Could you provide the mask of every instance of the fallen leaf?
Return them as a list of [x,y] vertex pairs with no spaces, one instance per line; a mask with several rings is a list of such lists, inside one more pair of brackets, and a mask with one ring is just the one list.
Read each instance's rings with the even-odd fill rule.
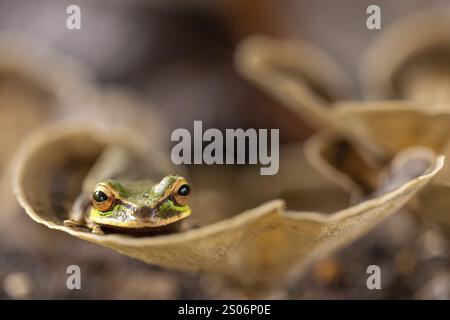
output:
[[345,73],[332,57],[310,43],[298,41],[279,40],[265,36],[252,36],[241,42],[235,54],[235,65],[238,72],[243,76],[283,103],[289,108],[317,128],[334,128],[336,123],[331,117],[329,110],[331,103],[347,96],[350,89],[349,81]]
[[429,105],[441,103],[450,103],[450,97],[448,87],[450,80],[450,10],[441,8],[437,9],[427,10],[406,16],[387,26],[369,45],[368,49],[363,56],[360,67],[360,80],[366,95],[370,99],[380,100],[385,99],[398,99],[413,100],[423,102],[425,107]]
[[[283,200],[273,200],[224,220],[195,229],[169,235],[138,238],[117,234],[99,235],[62,226],[62,221],[66,218],[68,210],[81,188],[82,181],[101,150],[107,143],[118,143],[110,133],[103,135],[95,130],[66,130],[46,131],[31,138],[23,145],[15,172],[15,190],[18,200],[30,217],[37,222],[80,238],[110,248],[128,256],[139,259],[148,263],[181,270],[204,271],[219,274],[249,290],[281,284],[300,272],[312,261],[327,254],[361,236],[404,205],[437,174],[444,164],[444,157],[437,157],[422,175],[383,195],[331,214],[285,210]],[[215,208],[195,208],[199,211],[211,211]]]

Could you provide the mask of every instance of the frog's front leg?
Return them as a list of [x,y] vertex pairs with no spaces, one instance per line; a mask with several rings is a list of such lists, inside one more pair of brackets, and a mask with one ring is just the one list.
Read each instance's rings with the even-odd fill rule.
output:
[[97,224],[94,224],[91,228],[92,233],[102,235],[104,234],[104,231],[103,231],[101,226]]
[[64,226],[73,228],[82,227],[89,227],[87,221],[86,217],[86,213],[88,209],[89,203],[89,197],[82,193],[75,201],[70,211],[69,215],[69,219],[63,221]]
[[104,231],[103,231],[101,226],[97,224],[92,224],[85,221],[79,221],[72,219],[67,219],[69,220],[64,220],[64,226],[74,228],[79,228],[81,227],[90,229],[92,233],[97,234],[104,234]]
[[75,228],[80,227],[86,227],[86,225],[85,223],[81,221],[77,221],[73,219],[66,219],[68,220],[64,220],[63,223],[65,227]]

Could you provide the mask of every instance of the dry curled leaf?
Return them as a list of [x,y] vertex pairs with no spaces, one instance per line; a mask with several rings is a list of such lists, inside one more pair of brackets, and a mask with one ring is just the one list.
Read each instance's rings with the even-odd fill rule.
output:
[[74,105],[78,106],[84,95],[83,91],[89,91],[86,87],[90,82],[91,76],[84,68],[66,56],[62,56],[53,52],[39,41],[31,37],[15,32],[0,32],[0,143],[2,150],[0,157],[0,174],[1,204],[2,212],[6,215],[13,212],[16,205],[10,188],[9,166],[10,160],[21,140],[28,134],[40,126],[50,121],[63,109]]
[[410,15],[386,27],[370,45],[361,62],[361,81],[368,97],[374,99],[409,99],[426,103],[425,107],[429,104],[450,102],[450,96],[448,88],[450,83],[450,10],[443,10],[439,8]]
[[335,110],[337,120],[347,125],[347,133],[353,137],[353,141],[357,141],[357,146],[370,145],[385,162],[390,159],[398,152],[406,148],[416,146],[424,146],[445,155],[448,147],[450,131],[450,113],[445,105],[426,106],[422,103],[407,101],[381,101],[379,102],[343,102],[336,105]]
[[311,165],[315,168],[331,181],[353,195],[358,198],[364,193],[375,188],[378,183],[378,178],[380,171],[380,166],[371,158],[362,153],[344,138],[340,136],[330,137],[324,138],[319,135],[316,135],[307,140],[304,146],[305,154]]
[[[68,211],[79,192],[85,176],[103,148],[107,145],[118,141],[111,132],[106,135],[94,130],[77,128],[73,130],[50,129],[31,138],[23,145],[15,172],[15,190],[18,200],[32,219],[52,229],[60,230],[85,240],[90,241],[152,264],[183,270],[206,271],[222,275],[248,288],[259,288],[264,285],[274,285],[303,269],[306,263],[335,249],[362,235],[382,220],[396,211],[408,201],[433,178],[443,165],[443,157],[434,158],[428,169],[420,176],[381,196],[329,215],[319,213],[285,210],[283,200],[273,200],[213,224],[171,235],[137,238],[118,234],[100,235],[65,227],[61,223],[67,216]],[[201,211],[209,212],[215,208],[193,207],[193,216],[202,216]]]
[[334,128],[335,124],[328,109],[331,103],[347,96],[349,91],[349,81],[345,73],[335,61],[327,54],[312,44],[307,42],[279,40],[265,36],[253,36],[241,42],[235,54],[235,62],[236,68],[241,75],[260,86],[264,90],[282,102],[292,110],[308,121],[314,126],[320,128],[325,127]]
[[[449,102],[447,88],[450,81],[450,63],[448,56],[450,45],[448,38],[450,34],[449,11],[435,11],[409,17],[388,29],[373,43],[362,64],[362,79],[371,94],[384,98],[402,97],[419,101],[339,102],[330,98],[336,87],[327,82],[345,78],[329,57],[324,56],[316,49],[304,43],[280,41],[264,37],[251,37],[241,44],[236,55],[236,65],[239,72],[248,79],[258,84],[267,92],[279,100],[298,115],[321,129],[318,136],[312,138],[306,143],[305,152],[312,165],[331,181],[349,192],[355,201],[366,195],[380,192],[384,167],[398,153],[410,147],[425,146],[437,153],[447,154],[450,150],[449,139],[450,122],[447,104],[435,105],[430,102]],[[433,185],[450,182],[450,170],[446,166]],[[417,31],[414,38],[409,37],[412,28]],[[446,215],[445,211],[441,210],[439,215]],[[418,201],[418,208],[424,204]],[[313,69],[316,76],[311,75]]]
[[[5,215],[15,213],[17,204],[11,191],[10,162],[20,142],[29,134],[40,127],[58,121],[64,121],[67,125],[81,123],[110,128],[113,122],[115,130],[124,127],[132,127],[145,134],[152,145],[160,143],[163,130],[166,126],[161,118],[134,91],[118,86],[111,86],[100,89],[93,83],[93,77],[83,64],[53,50],[34,38],[16,33],[0,33],[0,110],[2,114],[0,121],[0,143],[3,151],[0,157],[0,186],[2,197],[0,206]],[[7,225],[9,220],[5,217],[0,223],[0,225]]]
[[[395,158],[400,153],[404,154],[412,148],[417,151],[419,146],[429,150],[424,153],[449,154],[450,116],[448,109],[445,105],[436,105],[425,107],[423,103],[407,101],[383,101],[379,102],[344,102],[337,104],[334,109],[337,119],[347,126],[346,134],[352,136],[353,144],[347,143],[347,149],[340,149],[339,157],[332,157],[325,150],[337,150],[342,140],[328,140],[324,141],[317,137],[312,138],[306,145],[306,153],[318,169],[328,176],[331,180],[357,195],[367,190],[380,188],[382,172],[385,164]],[[449,166],[445,166],[434,180],[414,202],[412,207],[423,216],[440,222],[448,220],[448,210],[443,207],[450,192],[448,185],[450,181],[450,170]],[[351,154],[358,153],[364,144],[370,145],[374,159],[379,159],[378,165],[372,166],[371,160],[360,156],[360,162],[351,158]],[[422,150],[418,153],[408,153],[409,157],[414,160],[413,154],[426,157]],[[407,167],[403,166],[397,170],[407,172]],[[360,170],[348,170],[359,166]],[[434,194],[429,190],[438,190]],[[362,170],[361,165],[367,169]],[[367,181],[373,182],[368,185]]]

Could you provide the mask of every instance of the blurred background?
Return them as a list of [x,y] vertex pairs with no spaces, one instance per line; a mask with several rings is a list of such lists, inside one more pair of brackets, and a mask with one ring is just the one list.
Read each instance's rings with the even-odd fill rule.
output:
[[[379,31],[366,29],[366,9],[371,3],[381,6],[382,27],[405,14],[448,4],[447,0],[435,1],[298,0],[187,0],[183,1],[141,0],[106,0],[50,1],[0,0],[0,31],[17,31],[28,34],[60,53],[74,57],[91,73],[92,81],[101,87],[120,86],[138,93],[160,118],[164,133],[180,127],[191,128],[193,120],[203,120],[204,127],[229,128],[280,128],[281,143],[300,142],[312,134],[312,129],[287,109],[238,75],[233,67],[233,53],[237,44],[248,35],[260,33],[282,38],[309,40],[334,56],[353,80],[352,98],[362,98],[356,79],[357,63],[368,44]],[[213,276],[170,271],[154,267],[46,228],[33,222],[20,208],[2,211],[8,219],[0,217],[0,299],[38,298],[87,299],[109,299],[246,298],[241,291]],[[366,236],[330,257],[318,262],[290,287],[270,291],[266,297],[291,299],[314,298],[374,299],[387,298],[450,298],[449,242],[436,229],[418,221],[407,213],[400,212]],[[383,276],[382,291],[371,291],[366,288],[366,266],[377,263],[387,272]],[[73,263],[82,267],[83,289],[70,291],[66,287],[66,267]],[[66,9],[71,3],[81,6],[81,30],[67,30],[66,25]],[[2,123],[8,122],[10,110],[0,104],[0,116]],[[162,134],[160,141],[164,149],[169,147],[169,136]],[[9,139],[2,130],[2,144]]]

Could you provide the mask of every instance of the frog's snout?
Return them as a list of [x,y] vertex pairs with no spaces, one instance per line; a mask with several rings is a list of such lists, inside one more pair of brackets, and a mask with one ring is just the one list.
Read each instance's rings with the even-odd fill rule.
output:
[[146,222],[154,222],[157,220],[158,214],[157,210],[152,208],[142,207],[144,208],[138,208],[136,211],[136,217],[140,220]]

